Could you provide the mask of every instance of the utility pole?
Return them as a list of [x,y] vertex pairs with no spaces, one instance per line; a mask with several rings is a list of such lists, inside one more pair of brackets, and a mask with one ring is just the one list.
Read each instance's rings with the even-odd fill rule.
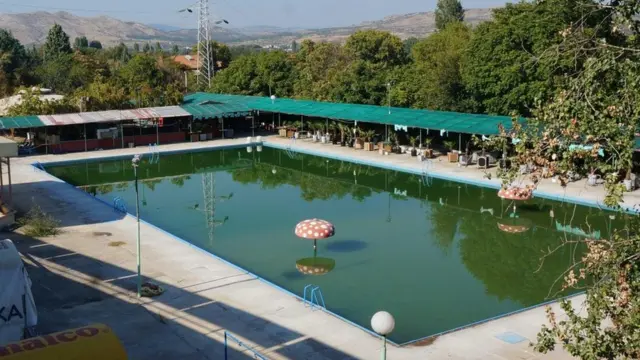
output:
[[211,60],[211,50],[210,25],[209,20],[210,16],[209,9],[209,0],[199,0],[198,7],[198,41],[197,50],[198,84],[202,84],[208,87],[211,85],[211,79],[214,75]]

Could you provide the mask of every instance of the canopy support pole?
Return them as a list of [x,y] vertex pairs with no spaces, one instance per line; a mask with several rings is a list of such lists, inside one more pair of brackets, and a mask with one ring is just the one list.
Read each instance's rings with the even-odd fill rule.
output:
[[11,174],[10,157],[7,157],[8,176],[9,194],[9,203],[11,207],[12,208],[13,208],[12,193],[12,183]]
[[45,154],[48,154],[48,142],[47,127],[45,127]]
[[256,117],[252,116],[252,137],[255,137],[255,118]]
[[301,131],[304,131],[304,117],[305,116],[301,115]]
[[275,130],[275,113],[272,113],[272,131]]
[[419,148],[422,148],[422,130],[423,129],[419,128]]
[[324,134],[325,136],[328,135],[329,131],[329,120],[330,119],[326,118],[326,123],[325,134]]
[[157,145],[161,144],[159,142],[159,122],[160,121],[156,120],[156,145]]
[[461,154],[461,148],[462,142],[461,133],[459,133],[459,151]]
[[0,199],[4,200],[4,184],[2,168],[2,159],[0,159]]
[[121,136],[121,148],[124,148],[124,127],[123,122],[120,122]]
[[87,140],[86,127],[86,123],[84,124],[83,125],[84,140],[85,152],[87,152],[88,151],[87,146]]
[[279,127],[282,127],[281,118],[281,113],[278,113]]
[[225,137],[224,119],[224,117],[219,118],[221,119],[222,131],[222,139],[226,138]]
[[385,141],[388,142],[389,142],[388,130],[388,126],[389,125],[385,124]]
[[189,134],[190,142],[193,142],[193,138],[192,134],[193,136],[192,123],[193,119],[191,116],[189,119]]

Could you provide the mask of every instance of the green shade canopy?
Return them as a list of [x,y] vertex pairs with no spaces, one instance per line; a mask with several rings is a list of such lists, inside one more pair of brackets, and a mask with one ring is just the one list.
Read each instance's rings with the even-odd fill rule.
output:
[[0,117],[0,129],[28,128],[42,127],[46,125],[40,120],[38,116],[20,116],[16,117]]
[[[341,120],[358,121],[372,123],[403,126],[434,130],[444,130],[448,132],[487,135],[499,135],[499,125],[503,125],[508,130],[513,126],[511,117],[425,110],[367,105],[323,102],[315,101],[278,98],[273,99],[266,97],[204,93],[195,93],[185,97],[184,109],[191,112],[187,106],[201,104],[216,104],[220,106],[225,105],[259,111]],[[519,122],[524,123],[525,119],[520,118]]]

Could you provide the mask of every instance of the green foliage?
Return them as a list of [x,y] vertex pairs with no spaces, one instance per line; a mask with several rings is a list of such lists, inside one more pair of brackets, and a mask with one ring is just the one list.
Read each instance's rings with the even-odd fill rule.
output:
[[416,73],[406,80],[410,82],[409,88],[413,89],[413,105],[420,108],[427,108],[436,110],[457,111],[461,112],[472,110],[472,105],[467,101],[468,97],[462,78],[461,69],[461,59],[469,44],[471,37],[471,30],[461,22],[453,22],[439,32],[420,41],[413,47],[412,56]]
[[4,29],[0,29],[0,96],[6,96],[12,94],[14,90],[20,83],[22,75],[26,72],[27,56],[25,49],[17,39],[13,37],[12,33]]
[[353,53],[356,58],[365,62],[381,65],[384,68],[403,64],[406,60],[403,43],[400,38],[388,32],[376,30],[362,30],[355,33],[349,37],[345,45],[345,49]]
[[174,46],[173,44],[172,51],[172,55],[179,55],[180,53],[180,49],[178,45],[176,43]]
[[57,101],[42,101],[39,96],[40,95],[39,91],[33,91],[30,89],[22,89],[21,94],[22,100],[20,104],[12,106],[8,110],[8,116],[24,116],[36,114],[43,115],[48,115],[69,112],[74,112],[78,110],[77,107],[71,104],[68,99],[65,99]]
[[[580,70],[581,63],[575,54],[553,49],[564,41],[561,33],[569,24],[580,23],[584,31],[596,35],[604,35],[604,24],[602,20],[607,15],[607,11],[590,11],[596,4],[590,1],[574,0],[549,0],[538,2],[523,2],[515,4],[507,4],[504,8],[494,9],[493,21],[480,24],[474,32],[463,63],[463,78],[473,100],[481,106],[480,110],[490,113],[509,115],[513,112],[526,116],[530,115],[536,99],[548,99],[558,88],[564,79],[565,74],[573,74]],[[587,14],[583,20],[583,14]]]
[[412,53],[413,46],[414,46],[420,41],[418,38],[414,37],[410,37],[403,41],[403,45],[404,51],[406,55],[407,56],[411,57]]
[[135,43],[133,47],[134,52],[136,52],[136,53],[140,52],[140,45],[137,43]]
[[45,61],[53,60],[60,56],[63,56],[72,52],[69,37],[63,30],[59,24],[54,24],[52,28],[49,30],[44,46],[43,45]]
[[322,100],[326,101],[335,100],[334,95],[337,92],[336,87],[345,68],[349,66],[351,59],[348,53],[339,45],[332,43],[325,42],[316,44],[312,42],[304,42],[297,54],[296,71],[297,75],[294,81],[294,92],[297,97],[308,99]]
[[76,37],[74,40],[74,49],[80,50],[89,47],[89,43],[87,38],[85,37],[87,36],[83,36],[79,37]]
[[273,51],[271,52],[261,52],[254,55],[249,55],[241,57],[234,61],[227,69],[220,71],[213,80],[212,89],[215,92],[226,93],[235,93],[249,95],[258,95],[267,96],[271,93],[281,97],[287,97],[293,95],[293,80],[294,66],[293,62],[285,52],[279,51]]
[[42,210],[38,205],[34,205],[25,216],[17,220],[18,225],[24,228],[23,231],[25,235],[35,237],[41,237],[54,236],[60,234],[60,222]]
[[89,43],[89,47],[95,49],[100,50],[102,49],[102,45],[100,41],[96,40],[93,40]]
[[151,53],[152,51],[151,45],[149,43],[145,43],[142,49],[143,52],[146,53]]
[[435,18],[436,27],[438,30],[442,30],[446,28],[446,26],[452,23],[461,22],[464,20],[464,11],[461,2],[458,0],[438,0],[436,5]]

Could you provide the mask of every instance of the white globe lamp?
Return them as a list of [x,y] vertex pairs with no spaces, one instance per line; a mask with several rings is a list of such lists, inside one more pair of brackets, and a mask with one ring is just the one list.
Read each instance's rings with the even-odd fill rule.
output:
[[272,104],[275,102],[276,99],[276,96],[275,95],[271,95],[270,100],[271,98]]
[[371,319],[371,326],[374,331],[378,334],[383,336],[383,347],[381,359],[386,360],[386,340],[387,336],[394,330],[395,325],[395,321],[392,315],[385,311],[380,311],[375,313]]

